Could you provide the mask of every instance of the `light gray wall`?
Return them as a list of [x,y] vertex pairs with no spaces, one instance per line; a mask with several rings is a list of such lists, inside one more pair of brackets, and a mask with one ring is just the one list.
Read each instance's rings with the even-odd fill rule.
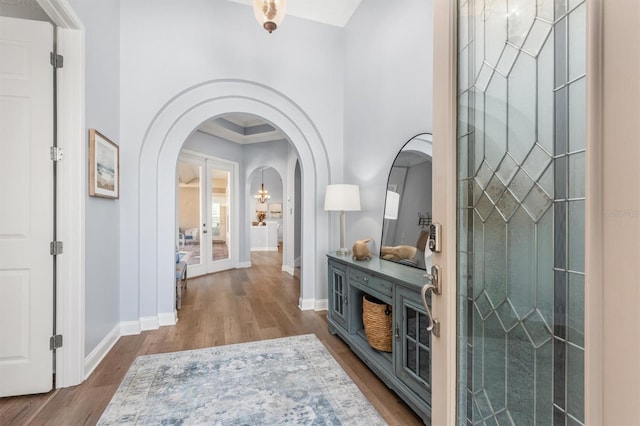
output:
[[[87,356],[118,323],[120,319],[119,308],[121,302],[119,288],[120,262],[120,201],[87,196],[86,203],[85,230],[86,257],[85,270],[85,356]],[[119,21],[120,9],[118,0],[105,0],[98,2],[90,0],[68,0],[71,5],[84,24],[86,35],[85,41],[86,73],[86,128],[95,128],[122,148],[127,144],[127,140],[121,140],[120,125],[120,55],[119,44],[120,30]],[[121,180],[121,193],[131,190],[126,181]]]
[[367,0],[362,2],[346,28],[344,119],[344,183],[360,184],[362,212],[347,212],[346,244],[350,246],[354,240],[372,236],[376,241],[371,247],[373,253],[379,250],[387,179],[394,158],[405,142],[417,134],[432,131],[432,83],[433,69],[432,0],[404,0],[400,8],[396,2]]
[[[158,304],[152,300],[139,300],[139,294],[154,294],[156,283],[151,280],[139,280],[141,268],[139,259],[140,253],[156,252],[157,246],[148,247],[138,239],[141,229],[139,213],[145,197],[139,192],[140,180],[136,172],[140,165],[141,143],[152,122],[168,102],[186,90],[213,80],[240,79],[255,82],[280,92],[298,106],[311,121],[324,144],[332,175],[341,175],[342,166],[344,50],[342,29],[288,16],[284,24],[274,34],[269,34],[257,24],[250,7],[222,0],[191,0],[179,2],[171,0],[139,0],[121,3],[121,137],[129,143],[122,145],[121,154],[123,195],[121,199],[121,214],[123,219],[120,231],[121,261],[122,321],[136,320],[156,313]],[[326,225],[318,222],[317,234],[327,235]],[[245,168],[252,169],[246,162]]]
[[[264,172],[265,183],[265,187],[273,197],[269,201],[279,202],[283,202],[283,209],[286,203],[284,203],[287,171],[289,142],[285,140],[255,144],[244,145],[245,171],[244,171],[248,184],[246,188],[246,197],[247,203],[246,214],[244,222],[248,231],[251,222],[256,220],[254,196],[260,187],[261,175],[261,171],[263,167],[267,167]],[[277,221],[281,224],[278,237],[282,237],[283,225],[283,219],[272,219],[267,216],[267,220]],[[247,247],[251,246],[250,245],[247,232]]]
[[[271,198],[267,201],[267,205],[274,203],[279,203],[284,207],[285,206],[283,194],[284,194],[283,187],[284,182],[283,179],[277,171],[270,167],[264,168],[264,186]],[[253,218],[252,221],[257,220],[255,212],[256,201],[254,198],[261,186],[262,180],[262,172],[256,171],[253,175],[252,181],[250,185],[249,196],[250,201],[248,207],[249,215]],[[278,232],[278,240],[282,242],[283,230],[283,217],[277,218],[272,218],[268,212],[265,220],[279,223],[280,225]]]
[[293,255],[295,260],[301,256],[301,237],[302,239],[301,230],[302,230],[301,225],[301,189],[302,185],[301,178],[301,171],[299,162],[296,162],[295,171],[294,194],[294,251]]
[[[138,207],[140,199],[138,174],[142,139],[152,121],[170,100],[188,88],[216,79],[244,79],[271,87],[291,99],[311,120],[325,146],[331,181],[361,184],[363,212],[350,212],[347,218],[349,241],[369,235],[379,240],[387,174],[396,153],[411,136],[431,129],[431,55],[431,1],[407,0],[400,9],[387,1],[364,1],[344,30],[289,16],[282,28],[270,35],[257,25],[249,7],[221,0],[189,0],[185,3],[166,0],[140,0],[133,2],[69,0],[87,28],[87,127],[95,127],[121,145],[121,200],[111,201],[91,198],[87,200],[87,353],[118,321],[136,320],[150,312],[141,312],[139,295],[143,286],[156,284],[139,282],[138,250],[155,250],[155,247],[139,247]],[[318,222],[317,233],[333,233],[337,242],[337,220],[332,220],[331,230]],[[244,152],[246,174],[261,164],[254,155],[250,165]],[[282,163],[280,176],[286,176],[286,162]],[[145,306],[153,306],[153,301],[145,301]]]

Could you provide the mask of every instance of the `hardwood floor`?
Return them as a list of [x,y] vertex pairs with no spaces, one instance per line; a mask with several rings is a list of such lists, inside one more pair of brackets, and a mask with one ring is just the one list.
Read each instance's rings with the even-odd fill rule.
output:
[[122,337],[89,378],[79,386],[57,390],[47,394],[0,399],[0,425],[94,425],[112,397],[134,359],[139,355],[160,353],[312,333],[319,338],[387,422],[391,425],[419,425],[423,422],[359,360],[342,340],[329,334],[326,316],[326,312],[300,311],[298,307],[299,279],[280,271],[281,252],[251,252],[252,268],[227,271],[193,279],[189,279],[177,325],[144,332],[139,335]]

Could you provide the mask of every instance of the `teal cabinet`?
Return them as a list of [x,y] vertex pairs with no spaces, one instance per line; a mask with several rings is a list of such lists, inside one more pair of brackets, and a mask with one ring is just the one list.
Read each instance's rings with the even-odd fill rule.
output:
[[430,386],[431,346],[431,333],[427,332],[428,320],[426,312],[422,306],[419,292],[401,287],[397,287],[395,304],[396,320],[396,334],[397,346],[395,364],[395,373],[405,384],[418,394],[427,394],[430,400],[431,391]]
[[[430,372],[431,362],[431,335],[426,329],[428,325],[426,313],[421,303],[420,290],[426,282],[425,271],[380,259],[376,257],[365,261],[356,261],[348,257],[329,254],[328,259],[328,319],[330,331],[343,339],[357,356],[390,388],[396,392],[423,420],[425,424],[430,424],[431,406]],[[380,351],[372,347],[367,339],[363,323],[363,301],[364,296],[371,296],[392,307],[392,327],[393,338],[391,352]]]

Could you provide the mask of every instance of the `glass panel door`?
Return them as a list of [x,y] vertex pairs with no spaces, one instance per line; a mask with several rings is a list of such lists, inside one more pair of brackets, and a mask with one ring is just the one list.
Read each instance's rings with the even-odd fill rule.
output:
[[212,253],[212,261],[229,259],[229,238],[227,227],[228,220],[227,215],[229,204],[229,191],[230,171],[219,170],[215,168],[211,170],[212,177],[211,184],[211,230],[213,246]]
[[457,424],[571,425],[584,423],[584,266],[585,74],[586,2],[582,0],[458,0],[458,272]]
[[233,213],[232,197],[233,189],[234,164],[208,158],[204,158],[182,154],[179,159],[178,166],[177,214],[178,218],[178,247],[181,254],[188,262],[188,275],[192,277],[233,268],[233,256],[237,256],[237,247],[234,252],[231,217]]
[[177,211],[178,219],[178,248],[182,258],[187,260],[190,276],[201,274],[205,271],[197,271],[202,268],[201,244],[202,238],[203,208],[202,197],[204,192],[202,187],[204,168],[204,160],[181,156],[178,165]]
[[230,231],[231,205],[232,177],[232,166],[228,164],[211,160],[207,160],[209,176],[209,187],[208,192],[209,196],[207,202],[209,209],[207,217],[209,217],[209,232],[211,236],[209,260],[207,270],[207,272],[215,272],[232,268],[231,258],[232,236]]

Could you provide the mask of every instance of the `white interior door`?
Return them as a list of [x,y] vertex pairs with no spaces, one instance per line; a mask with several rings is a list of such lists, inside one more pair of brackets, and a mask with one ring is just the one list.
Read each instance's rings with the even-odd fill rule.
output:
[[49,339],[52,334],[53,306],[53,259],[49,252],[49,246],[53,233],[53,202],[52,165],[48,148],[52,143],[53,121],[53,79],[49,56],[53,45],[53,27],[48,23],[0,17],[0,149],[2,153],[0,157],[0,302],[0,396],[48,392],[52,387],[52,353],[49,347]]

